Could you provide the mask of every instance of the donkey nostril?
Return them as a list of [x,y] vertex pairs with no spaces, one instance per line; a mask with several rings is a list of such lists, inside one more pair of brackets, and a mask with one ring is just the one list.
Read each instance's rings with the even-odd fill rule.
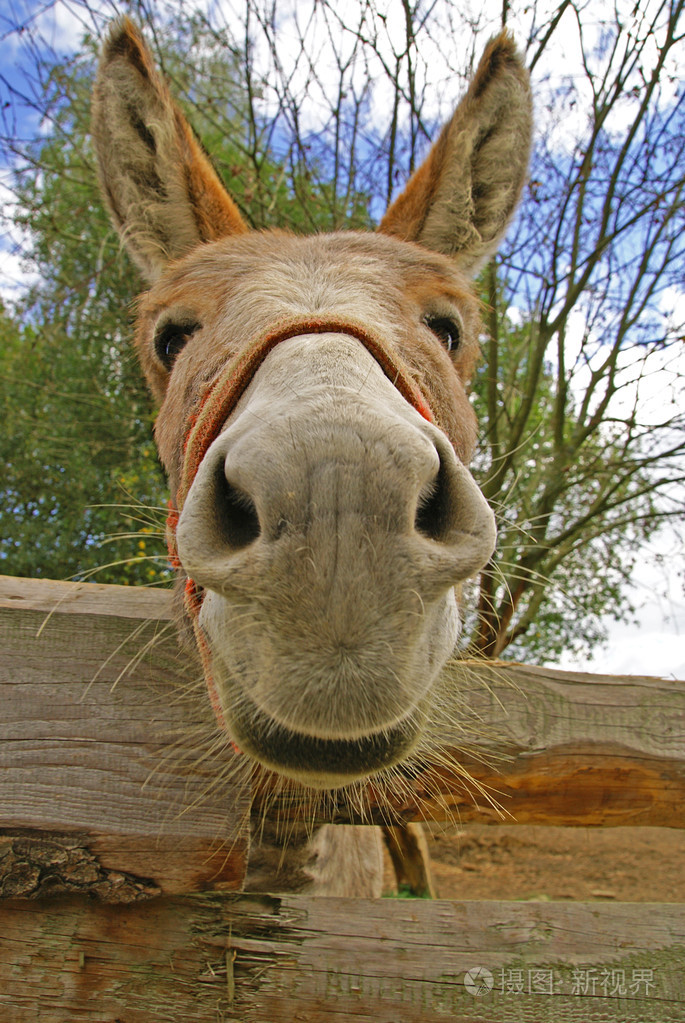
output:
[[430,539],[440,541],[446,538],[451,529],[450,492],[445,465],[441,457],[438,473],[423,489],[420,494],[414,522],[415,530]]
[[217,474],[216,511],[219,529],[223,539],[234,551],[248,546],[260,536],[261,528],[255,505],[250,497],[227,480],[222,466]]

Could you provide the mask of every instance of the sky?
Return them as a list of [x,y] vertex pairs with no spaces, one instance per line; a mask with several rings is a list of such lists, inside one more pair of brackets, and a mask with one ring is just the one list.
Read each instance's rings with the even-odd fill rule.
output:
[[682,544],[675,535],[665,533],[649,549],[650,559],[647,555],[635,571],[630,595],[637,608],[637,626],[607,621],[608,645],[596,650],[591,660],[563,657],[557,662],[558,668],[614,675],[643,675],[685,680],[685,600],[683,596],[683,564],[685,560]]
[[[638,608],[638,626],[605,622],[610,637],[606,649],[598,650],[591,661],[562,658],[559,667],[596,672],[657,675],[685,679],[685,598],[683,594],[684,552],[675,534],[665,531],[641,559],[633,580],[632,597]],[[91,17],[82,5],[63,0],[0,0],[0,38],[4,60],[0,73],[8,83],[19,84],[26,39],[10,29],[20,21],[38,31],[43,43],[61,54],[76,51],[85,30],[101,33],[116,4],[110,0],[95,0],[90,5]],[[10,297],[15,287],[24,285],[27,279],[16,251],[22,240],[15,232],[14,237],[1,239],[0,293]],[[538,69],[538,80],[553,88],[557,62],[566,69],[581,58],[570,34],[566,34],[564,52],[549,52],[546,65]],[[464,0],[463,11],[471,10],[473,21],[479,24],[485,37],[495,29],[501,12],[501,0]],[[435,94],[435,113],[442,109],[445,90],[445,62],[425,53],[427,95]],[[293,5],[293,0],[282,0],[281,10],[291,9],[291,16],[285,18],[280,31],[292,34],[293,53],[299,44],[298,32],[321,32],[314,21],[306,26],[301,16],[303,5]],[[389,15],[387,45],[400,43],[403,25]],[[556,126],[555,144],[562,148],[573,135],[572,124],[568,122]],[[334,62],[324,41],[320,44],[318,70],[324,70],[328,61]],[[207,6],[223,9],[224,17],[231,18],[231,3],[207,0]],[[649,399],[658,411],[662,392],[657,379]],[[0,166],[0,203],[11,201]],[[514,33],[524,37],[530,26],[522,22],[510,25]],[[317,105],[315,96],[305,114],[315,126]],[[595,0],[592,10],[597,12],[598,33],[602,0]],[[674,304],[685,304],[683,292],[674,292]],[[401,4],[388,5],[391,15],[401,10]],[[542,83],[536,103],[545,103]],[[344,52],[343,34],[337,44],[339,54]],[[649,0],[638,8],[645,11],[653,1]],[[267,53],[255,57],[268,62]],[[635,6],[625,1],[626,12]],[[294,74],[307,74],[302,67]],[[455,67],[463,55],[455,56]],[[622,129],[617,121],[615,131]]]

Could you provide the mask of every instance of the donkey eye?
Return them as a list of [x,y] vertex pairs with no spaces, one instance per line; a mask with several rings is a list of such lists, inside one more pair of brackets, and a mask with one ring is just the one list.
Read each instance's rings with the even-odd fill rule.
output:
[[426,325],[435,335],[441,342],[448,352],[452,352],[456,351],[459,345],[461,337],[461,327],[459,322],[455,317],[441,316],[430,316],[425,317],[424,321]]
[[155,334],[154,345],[156,354],[166,369],[170,371],[175,360],[190,338],[202,325],[196,322],[186,323],[177,323],[170,321],[159,327]]

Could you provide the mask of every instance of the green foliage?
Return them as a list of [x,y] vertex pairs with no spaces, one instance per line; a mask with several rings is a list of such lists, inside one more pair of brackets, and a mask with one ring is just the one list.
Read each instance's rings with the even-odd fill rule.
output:
[[[73,310],[67,301],[52,310],[52,318],[20,328],[6,314],[0,323],[2,346],[0,357],[0,391],[5,417],[0,443],[3,501],[0,510],[0,569],[6,573],[57,578],[88,576],[98,568],[97,581],[152,583],[168,578],[165,561],[144,563],[134,540],[114,540],[105,552],[99,546],[113,534],[137,531],[133,511],[141,503],[152,506],[164,503],[164,485],[150,436],[151,422],[147,396],[120,334],[114,333],[114,322],[121,309],[109,309],[109,320],[99,316],[95,325],[85,309]],[[103,564],[134,557],[135,563],[102,568]],[[141,528],[150,529],[152,524],[146,521]]]
[[431,900],[432,896],[428,893],[418,895],[414,892],[409,884],[404,883],[399,885],[396,892],[385,892],[382,897],[388,899],[399,899],[403,900],[412,899],[418,899]]
[[[139,287],[133,271],[123,259],[100,202],[88,140],[89,100],[93,66],[92,47],[84,59],[50,69],[44,84],[45,111],[51,127],[28,148],[24,168],[17,173],[15,222],[31,238],[26,263],[40,277],[10,316],[6,311],[1,321],[0,378],[5,425],[1,441],[3,503],[0,509],[0,569],[6,573],[59,578],[95,576],[101,582],[154,583],[168,579],[163,545],[156,550],[160,560],[144,561],[134,539],[116,539],[104,551],[100,545],[115,533],[126,534],[137,529],[129,505],[165,503],[164,485],[151,440],[151,407],[129,347],[131,298]],[[136,477],[139,481],[133,502],[126,488]]]

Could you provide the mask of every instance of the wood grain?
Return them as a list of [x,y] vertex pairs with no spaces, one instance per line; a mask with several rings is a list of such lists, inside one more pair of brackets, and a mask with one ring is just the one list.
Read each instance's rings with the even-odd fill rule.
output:
[[[181,656],[174,633],[168,592],[132,588],[0,578],[0,700],[0,831],[5,835],[5,894],[35,894],[61,882],[55,862],[73,856],[73,835],[99,864],[98,884],[104,893],[110,871],[112,891],[131,897],[158,888],[167,894],[239,886],[244,875],[246,844],[244,826],[251,794],[236,780],[243,765],[216,730],[198,668]],[[397,818],[409,821],[425,818],[600,826],[634,824],[682,827],[685,819],[685,684],[655,679],[581,675],[519,665],[461,664],[450,668],[444,725],[437,738],[483,790],[444,767],[420,771],[402,796],[393,796]],[[274,813],[297,815],[309,812],[303,795],[280,806],[267,781],[256,795],[256,813],[265,789]],[[330,808],[331,820],[354,819],[343,804]],[[382,822],[386,809],[381,805],[370,816]],[[46,878],[45,856],[53,863]]]
[[[246,854],[245,824],[250,794],[231,777],[236,758],[217,737],[197,669],[180,655],[172,631],[169,595],[145,590],[8,579],[0,581],[0,922],[0,1018],[5,1023],[210,1023],[320,1023],[349,1019],[359,1023],[432,1023],[449,1018],[466,1023],[684,1023],[685,912],[681,906],[344,900],[224,894],[244,878]],[[624,823],[684,825],[685,685],[655,679],[584,676],[514,665],[458,665],[451,671],[448,719],[438,739],[479,779],[520,822],[614,825]],[[408,820],[430,813],[495,822],[501,818],[483,796],[470,796],[446,769],[416,776],[411,795],[397,802],[397,813]],[[474,994],[465,984],[467,970],[475,981],[492,974],[492,989]]]
[[[111,898],[130,898],[156,890],[171,893],[214,887],[240,887],[245,871],[247,794],[242,787],[216,783],[230,767],[235,755],[224,743],[212,753],[207,738],[216,734],[205,700],[196,698],[192,686],[199,672],[180,655],[171,625],[169,594],[118,587],[3,579],[0,591],[0,837],[0,864],[4,864],[4,893],[39,896],[51,890],[79,890],[88,856],[94,859],[92,881],[104,898],[109,877]],[[76,845],[84,851],[77,869]]]
[[[685,1017],[685,980],[682,969],[685,946],[685,918],[681,907],[637,904],[510,903],[320,899],[292,896],[204,895],[113,907],[78,899],[42,903],[6,902],[0,909],[0,1016],[4,1023],[101,1023],[122,1019],[129,1023],[328,1023],[350,1019],[358,1023],[437,1023],[446,1019],[469,1023],[619,1023],[681,1023]],[[492,974],[492,989],[475,995],[465,986],[466,972],[482,969]]]
[[[494,797],[491,806],[471,786],[460,784],[452,771],[425,776],[416,789],[428,813],[441,817],[451,811],[458,820],[500,823],[504,815],[521,824],[596,826],[640,825],[685,827],[685,683],[637,676],[616,677],[565,672],[516,664],[454,666],[454,681],[467,728],[473,720],[481,724],[485,737],[458,753],[459,764]],[[459,735],[446,728],[443,740],[445,747],[459,748]],[[466,684],[459,676],[464,672],[472,677]]]

